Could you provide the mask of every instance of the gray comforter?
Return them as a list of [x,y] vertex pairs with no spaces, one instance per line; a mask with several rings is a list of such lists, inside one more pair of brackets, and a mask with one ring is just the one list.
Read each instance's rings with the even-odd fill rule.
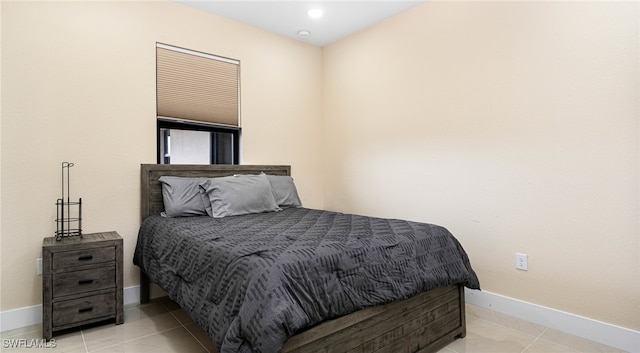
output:
[[279,352],[288,338],[308,326],[367,307],[405,298],[437,287],[460,283],[470,288],[479,289],[479,282],[461,245],[446,229],[435,225],[391,219],[374,218],[301,208],[294,208],[276,212],[222,218],[200,217],[179,218],[149,217],[142,223],[133,260],[153,281],[165,289],[171,298],[180,304],[201,327],[205,328],[222,353],[239,352]]

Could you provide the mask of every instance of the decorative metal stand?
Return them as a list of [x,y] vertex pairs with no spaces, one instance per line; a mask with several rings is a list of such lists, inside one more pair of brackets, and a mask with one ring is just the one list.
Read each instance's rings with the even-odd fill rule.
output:
[[[56,219],[57,229],[55,233],[56,237],[56,240],[61,240],[65,237],[78,236],[82,237],[82,201],[81,197],[77,202],[70,201],[70,193],[69,170],[75,164],[68,162],[62,162],[62,197],[58,199],[56,203],[57,209],[57,217]],[[65,193],[65,178],[66,180],[66,196]]]

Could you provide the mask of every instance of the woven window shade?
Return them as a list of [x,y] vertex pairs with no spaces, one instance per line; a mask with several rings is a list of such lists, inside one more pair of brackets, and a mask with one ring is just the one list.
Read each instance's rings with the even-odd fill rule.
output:
[[197,121],[239,127],[239,65],[229,61],[216,60],[213,56],[208,57],[192,54],[185,50],[179,51],[163,48],[158,45],[156,49],[157,57],[157,116]]

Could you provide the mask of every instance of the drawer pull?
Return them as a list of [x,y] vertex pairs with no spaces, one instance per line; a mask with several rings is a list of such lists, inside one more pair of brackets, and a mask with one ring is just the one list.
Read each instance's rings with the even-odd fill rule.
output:
[[82,308],[78,310],[79,313],[83,313],[90,312],[93,310],[93,307],[90,307],[86,308]]
[[90,284],[93,283],[94,280],[92,279],[87,279],[83,280],[79,280],[78,283],[80,285]]
[[84,256],[80,256],[78,257],[78,261],[87,261],[92,260],[93,256],[91,255],[88,255]]

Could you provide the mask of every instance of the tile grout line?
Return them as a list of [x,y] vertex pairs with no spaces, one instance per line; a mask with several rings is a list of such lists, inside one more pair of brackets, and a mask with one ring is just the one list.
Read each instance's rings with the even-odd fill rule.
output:
[[[493,322],[493,321],[482,318],[476,316],[476,319],[479,320],[483,321],[492,325],[500,327],[517,332],[523,333],[527,334],[526,333],[515,328],[499,323]],[[544,327],[544,329],[541,333],[536,336],[531,334],[534,338],[520,353],[524,353],[541,337],[550,329],[548,327]]]
[[533,344],[549,330],[550,329],[545,327],[544,331],[534,338],[534,340],[527,345],[521,353],[525,353]]
[[[182,326],[196,341],[207,353],[211,353],[200,341],[186,326],[182,321],[178,319],[176,315],[173,314],[173,312],[169,311],[167,307],[163,304],[161,302],[161,304],[169,313],[175,320],[179,322]],[[183,310],[184,311],[185,310],[181,308],[181,310]]]
[[85,347],[85,352],[87,353],[89,352],[88,349],[84,335],[83,329],[81,329],[80,332],[84,347]]
[[207,353],[211,353],[204,345],[187,327],[183,325],[184,328],[196,341]]
[[[109,348],[122,344],[131,342],[142,338],[146,338],[152,336],[156,334],[163,333],[179,328],[181,326],[177,326],[170,328],[160,331],[155,332],[145,335],[134,338],[109,345],[102,347],[97,348],[96,351],[101,350],[108,348]],[[88,349],[87,347],[87,352],[89,353]]]
[[[138,337],[123,341],[102,347],[97,348],[96,351],[97,351],[117,346],[118,345],[130,342],[139,339],[148,337],[159,333],[163,333],[177,328],[183,325],[182,324],[179,320],[176,319],[179,325],[174,327],[169,328],[164,330],[151,333]],[[160,304],[175,320],[175,316],[161,303]],[[85,341],[85,348],[87,353],[89,353],[88,347]],[[146,304],[140,305],[140,307],[151,305],[152,304],[148,303]],[[84,334],[83,337],[83,342],[84,340]],[[83,332],[81,329],[81,333]]]

